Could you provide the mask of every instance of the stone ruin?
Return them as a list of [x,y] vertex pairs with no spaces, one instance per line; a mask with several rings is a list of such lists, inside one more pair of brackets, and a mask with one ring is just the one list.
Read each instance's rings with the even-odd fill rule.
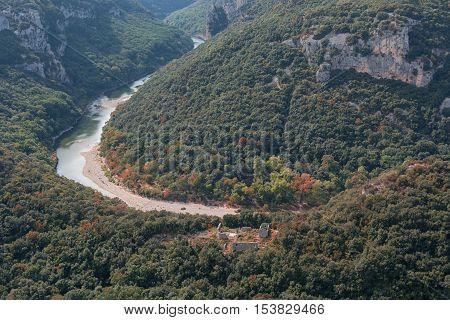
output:
[[271,224],[266,223],[262,223],[259,229],[259,237],[263,239],[269,237],[270,225]]

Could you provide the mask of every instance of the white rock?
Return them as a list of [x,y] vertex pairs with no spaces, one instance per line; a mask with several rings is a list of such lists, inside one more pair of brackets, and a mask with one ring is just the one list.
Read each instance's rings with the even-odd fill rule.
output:
[[9,30],[10,26],[9,25],[9,21],[6,16],[5,16],[0,13],[0,31],[5,30]]
[[44,68],[44,64],[40,62],[36,62],[32,63],[27,63],[17,66],[18,67],[24,70],[32,72],[37,74],[43,78],[46,78]]
[[[404,25],[396,26],[396,30],[392,31],[377,30],[367,42],[360,40],[354,45],[349,45],[346,41],[349,34],[344,33],[338,34],[330,33],[324,39],[318,40],[313,39],[313,35],[305,36],[300,40],[300,45],[310,65],[317,65],[321,58],[326,62],[320,65],[316,75],[317,81],[328,81],[331,70],[346,70],[353,69],[358,72],[365,73],[377,78],[398,80],[421,87],[426,86],[432,81],[434,73],[440,66],[433,66],[425,71],[425,61],[428,61],[427,57],[420,57],[412,61],[408,61],[407,57],[409,50],[409,33],[416,22],[410,19]],[[439,57],[445,56],[449,51],[441,51],[434,50],[433,54]],[[291,46],[296,42],[287,40],[282,43]],[[325,48],[325,54],[319,58],[319,54]],[[369,52],[368,54],[361,54],[362,49]]]
[[328,63],[322,63],[319,67],[319,68],[316,74],[316,80],[319,82],[326,82],[330,80],[331,72],[331,65]]
[[91,10],[85,9],[75,9],[71,7],[65,7],[63,4],[59,9],[63,14],[66,20],[67,19],[74,17],[76,18],[83,19],[91,18],[94,16]]
[[444,111],[445,110],[449,110],[450,108],[450,97],[446,97],[440,106],[440,110],[442,114]]

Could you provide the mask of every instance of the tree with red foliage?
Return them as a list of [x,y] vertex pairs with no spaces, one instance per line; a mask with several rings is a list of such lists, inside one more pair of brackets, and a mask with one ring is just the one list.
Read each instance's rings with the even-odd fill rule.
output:
[[293,179],[292,184],[292,185],[295,189],[302,193],[306,193],[310,191],[315,181],[315,180],[311,175],[304,173],[296,175]]

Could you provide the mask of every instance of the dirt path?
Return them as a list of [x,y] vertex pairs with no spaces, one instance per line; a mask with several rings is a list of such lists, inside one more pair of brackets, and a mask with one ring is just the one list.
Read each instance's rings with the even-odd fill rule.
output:
[[102,162],[98,155],[98,145],[89,151],[81,154],[87,160],[83,169],[83,175],[95,183],[100,189],[107,191],[107,194],[111,194],[125,202],[129,206],[142,211],[149,211],[156,210],[160,211],[164,210],[177,213],[183,213],[198,214],[222,217],[227,214],[235,214],[237,210],[224,207],[209,206],[198,204],[166,201],[150,199],[137,195],[123,187],[117,185],[109,181],[102,169]]

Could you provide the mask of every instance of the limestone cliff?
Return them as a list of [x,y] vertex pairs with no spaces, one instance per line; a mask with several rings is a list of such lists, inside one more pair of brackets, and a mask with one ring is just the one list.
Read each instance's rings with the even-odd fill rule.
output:
[[243,9],[254,0],[215,0],[209,11],[207,19],[206,28],[206,38],[209,39],[219,32],[224,30],[228,26],[230,22],[237,20],[241,18],[243,19],[247,18],[243,14]]
[[1,14],[0,12],[0,31],[7,29],[9,29],[9,22],[7,18],[2,15]]
[[[63,65],[62,60],[67,47],[65,30],[72,22],[86,19],[95,18],[95,9],[87,3],[83,3],[81,7],[77,8],[67,5],[60,5],[57,10],[55,27],[52,28],[52,21],[48,21],[45,14],[36,8],[22,8],[18,9],[11,6],[0,9],[0,31],[7,30],[12,31],[19,41],[21,46],[26,49],[27,54],[21,54],[24,62],[16,67],[33,72],[44,78],[50,79],[65,83],[70,82],[70,79]],[[111,9],[110,15],[114,15],[121,14],[117,10]]]
[[450,115],[450,97],[446,97],[440,106],[440,108],[441,114],[445,116],[445,117],[449,117]]
[[14,33],[23,48],[27,49],[28,55],[23,55],[24,63],[17,66],[25,70],[37,73],[39,76],[63,82],[69,82],[67,74],[60,60],[61,56],[64,52],[54,50],[50,44],[48,32],[40,13],[34,9],[29,9],[25,11],[17,11],[10,7],[0,11],[0,30],[8,30]]
[[210,39],[218,33],[222,31],[227,28],[229,24],[229,20],[227,15],[223,7],[217,6],[214,5],[211,11],[208,13],[207,20],[206,38]]
[[242,12],[242,9],[247,5],[253,1],[254,0],[218,0],[215,5],[220,5],[224,10],[228,16],[229,20],[233,20],[241,16]]
[[444,50],[434,49],[432,56],[422,56],[412,60],[408,59],[408,53],[410,49],[410,32],[418,22],[411,19],[392,16],[388,28],[382,26],[372,31],[368,40],[354,39],[349,33],[330,33],[320,39],[315,39],[313,34],[303,34],[283,42],[287,45],[301,48],[310,65],[318,66],[316,77],[319,82],[329,81],[332,70],[346,70],[353,69],[358,72],[366,73],[376,78],[399,80],[419,87],[428,86],[438,68],[442,67],[443,59],[448,52]]

